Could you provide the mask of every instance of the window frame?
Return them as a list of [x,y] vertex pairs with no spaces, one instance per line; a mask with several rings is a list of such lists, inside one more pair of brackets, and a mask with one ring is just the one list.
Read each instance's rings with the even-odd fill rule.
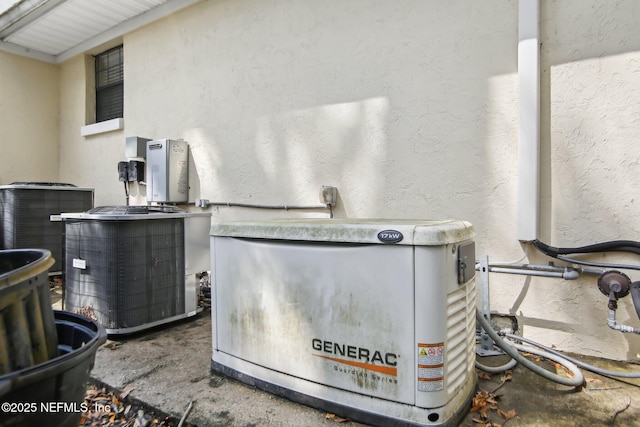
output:
[[123,45],[121,44],[94,56],[95,107],[95,122],[99,123],[124,117],[124,64]]

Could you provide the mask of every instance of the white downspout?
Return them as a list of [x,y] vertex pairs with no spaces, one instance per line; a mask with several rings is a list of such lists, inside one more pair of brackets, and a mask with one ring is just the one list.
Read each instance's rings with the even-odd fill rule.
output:
[[518,205],[517,236],[519,241],[531,241],[538,238],[539,208],[540,111],[540,0],[519,0],[518,25],[519,42],[518,47],[519,107],[518,154]]

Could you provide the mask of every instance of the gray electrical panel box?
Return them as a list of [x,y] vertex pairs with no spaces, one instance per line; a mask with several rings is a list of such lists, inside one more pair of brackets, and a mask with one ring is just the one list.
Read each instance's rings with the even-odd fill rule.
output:
[[147,202],[168,202],[175,203],[188,202],[188,166],[189,162],[188,151],[188,143],[180,140],[161,139],[147,142],[146,150],[147,174]]
[[150,139],[136,136],[126,137],[125,157],[130,158],[141,158],[146,156],[146,143],[152,140]]

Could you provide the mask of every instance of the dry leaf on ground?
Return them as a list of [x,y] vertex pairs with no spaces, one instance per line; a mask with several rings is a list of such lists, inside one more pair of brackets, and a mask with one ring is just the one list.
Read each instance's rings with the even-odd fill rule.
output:
[[507,412],[498,409],[498,414],[503,420],[507,421],[513,418],[515,418],[516,414],[516,411],[514,410],[513,409]]
[[326,419],[330,419],[337,423],[343,423],[348,422],[351,420],[349,418],[345,418],[339,417],[334,414],[330,413],[327,413],[325,417]]
[[488,374],[483,371],[479,370],[477,372],[479,378],[485,380],[490,380],[492,377]]
[[120,398],[123,399],[127,397],[131,391],[135,390],[136,388],[135,386],[127,385],[122,391],[120,395]]
[[[470,412],[478,412],[481,417],[472,419],[473,423],[480,424],[484,427],[500,427],[500,424],[494,422],[489,418],[490,411],[495,411],[505,422],[515,417],[517,412],[513,409],[508,411],[501,410],[498,406],[499,397],[493,393],[486,390],[480,389],[473,398]],[[504,377],[503,382],[511,380],[510,374]]]

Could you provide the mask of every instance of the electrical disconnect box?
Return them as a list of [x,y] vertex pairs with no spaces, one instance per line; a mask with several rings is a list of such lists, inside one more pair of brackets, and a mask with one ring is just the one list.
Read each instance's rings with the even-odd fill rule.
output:
[[322,186],[320,193],[320,200],[322,204],[328,205],[335,206],[337,201],[337,188],[332,186]]
[[144,182],[144,162],[135,160],[128,161],[119,161],[118,166],[119,182]]
[[128,163],[125,161],[120,161],[118,164],[118,169],[119,181],[122,182],[127,182],[128,180]]
[[140,182],[144,181],[144,162],[135,160],[130,160],[128,163],[128,182]]
[[151,139],[134,136],[126,137],[125,155],[129,158],[138,158],[145,157],[146,153],[146,148],[147,142],[151,141]]
[[188,142],[180,140],[161,139],[147,142],[146,154],[147,168],[147,202],[164,202],[179,203],[188,201]]

